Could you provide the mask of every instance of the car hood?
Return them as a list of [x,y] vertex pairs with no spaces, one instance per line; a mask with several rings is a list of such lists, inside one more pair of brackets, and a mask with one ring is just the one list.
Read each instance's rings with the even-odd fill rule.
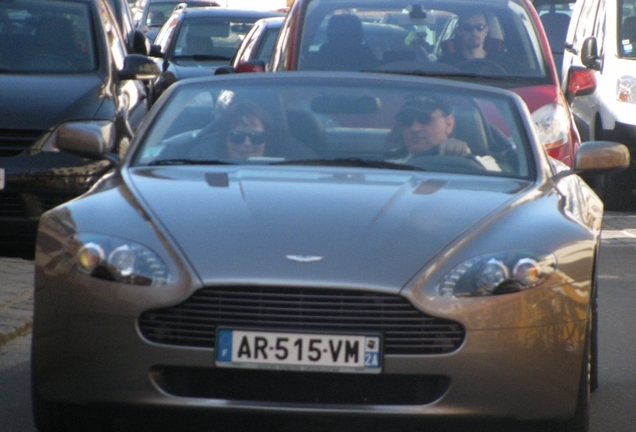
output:
[[196,168],[163,167],[138,169],[129,178],[154,218],[168,231],[204,282],[275,283],[282,280],[303,284],[321,283],[371,287],[400,288],[422,267],[456,239],[507,204],[519,191],[528,186],[527,182],[475,176],[445,176],[371,170],[321,169],[239,168],[232,170],[203,170]]
[[96,74],[68,75],[31,75],[27,74],[15,75],[0,74],[0,87],[2,95],[0,99],[0,129],[45,130],[51,129],[60,122],[73,119],[92,119],[99,108],[104,96],[100,92],[103,87],[103,79]]

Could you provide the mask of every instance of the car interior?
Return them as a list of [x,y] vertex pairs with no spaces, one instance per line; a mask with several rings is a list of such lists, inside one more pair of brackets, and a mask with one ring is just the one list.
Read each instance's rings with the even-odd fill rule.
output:
[[[493,75],[506,74],[524,76],[545,77],[544,64],[538,41],[534,40],[534,31],[528,28],[531,24],[525,21],[509,7],[499,7],[483,8],[487,16],[489,32],[485,44],[488,51],[496,53],[494,65],[472,64],[463,66],[462,71],[444,62],[444,56],[458,50],[455,34],[457,14],[462,8],[452,9],[448,7],[421,11],[423,18],[403,10],[367,9],[359,8],[353,13],[347,9],[326,10],[317,8],[308,13],[304,24],[305,32],[302,42],[298,68],[302,70],[416,70],[453,73],[460,72]],[[371,59],[368,55],[369,50],[374,54]],[[350,52],[349,56],[343,55],[342,52]]]
[[41,10],[31,10],[27,13],[0,13],[0,68],[9,71],[28,72],[56,72],[60,73],[86,71],[93,69],[95,62],[89,25],[89,19],[86,15],[87,10],[47,10],[44,6]]
[[[275,139],[269,143],[264,156],[281,160],[366,158],[371,160],[386,161],[400,159],[405,148],[393,146],[391,137],[395,114],[400,108],[403,102],[402,98],[378,92],[374,95],[355,92],[340,94],[315,90],[316,94],[299,98],[293,91],[283,92],[250,88],[246,90],[218,94],[203,104],[190,104],[177,116],[162,123],[159,141],[164,148],[158,159],[183,159],[202,140],[213,142],[218,139],[216,119],[221,119],[228,106],[245,101],[258,104],[269,116],[274,126],[270,133]],[[480,156],[494,154],[502,156],[508,171],[513,172],[519,169],[519,160],[513,140],[520,138],[508,136],[504,128],[497,127],[488,117],[480,103],[469,97],[447,97],[456,120],[452,137],[465,141],[471,149],[472,154]]]

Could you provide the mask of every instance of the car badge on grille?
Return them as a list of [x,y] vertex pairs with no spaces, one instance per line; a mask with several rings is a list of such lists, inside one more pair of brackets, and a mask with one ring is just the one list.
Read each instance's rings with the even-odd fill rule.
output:
[[303,263],[309,263],[321,261],[324,258],[321,256],[317,256],[295,255],[286,255],[285,258],[292,261]]

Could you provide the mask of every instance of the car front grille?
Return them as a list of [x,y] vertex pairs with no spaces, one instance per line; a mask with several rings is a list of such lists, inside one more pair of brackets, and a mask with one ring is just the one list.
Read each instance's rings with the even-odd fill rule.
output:
[[0,191],[0,217],[5,218],[13,218],[20,219],[38,217],[43,213],[77,196],[77,194],[61,193],[46,191],[36,194],[22,193],[15,191],[6,191]]
[[325,333],[332,332],[347,333],[382,334],[385,354],[418,355],[443,354],[455,351],[464,341],[465,331],[462,325],[450,320],[433,317],[420,311],[404,298],[397,295],[393,295],[336,289],[320,289],[257,287],[225,287],[221,288],[202,288],[183,303],[167,308],[143,312],[138,320],[141,333],[150,341],[162,344],[195,347],[214,347],[217,327]]
[[24,206],[18,192],[0,191],[0,217],[7,217],[12,218],[25,217]]
[[351,405],[423,405],[432,403],[442,397],[450,387],[451,381],[449,377],[440,375],[390,374],[331,373],[257,370],[225,368],[191,368],[179,366],[156,366],[151,369],[150,376],[154,383],[166,393],[179,397],[233,400],[252,403],[265,403]]
[[0,157],[4,157],[15,156],[32,145],[44,132],[39,130],[24,130],[4,129],[0,129]]

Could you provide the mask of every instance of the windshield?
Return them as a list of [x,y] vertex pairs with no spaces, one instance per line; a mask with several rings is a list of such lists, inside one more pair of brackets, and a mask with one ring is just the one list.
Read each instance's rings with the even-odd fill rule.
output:
[[96,58],[90,14],[89,5],[85,3],[57,1],[18,0],[7,2],[0,2],[0,72],[21,73],[75,73],[91,71],[96,68]]
[[174,50],[174,57],[198,57],[221,60],[230,60],[233,56],[244,37],[258,18],[236,17],[211,17],[186,18],[181,26]]
[[522,122],[519,109],[512,99],[499,94],[441,85],[426,85],[420,78],[403,83],[388,76],[374,79],[342,77],[324,78],[317,76],[294,78],[288,73],[277,77],[192,82],[177,86],[167,99],[135,153],[135,165],[227,164],[277,164],[341,166],[448,172],[527,178],[533,175],[529,137]]
[[540,42],[531,19],[522,3],[495,0],[476,3],[472,1],[427,1],[415,3],[391,0],[314,0],[309,3],[303,26],[298,70],[379,70],[416,71],[433,74],[471,74],[480,76],[533,78],[546,79],[548,75]]

